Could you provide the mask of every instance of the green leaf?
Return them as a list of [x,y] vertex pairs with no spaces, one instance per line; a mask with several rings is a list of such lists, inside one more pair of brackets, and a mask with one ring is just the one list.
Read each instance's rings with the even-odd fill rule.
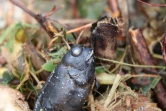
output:
[[52,70],[58,65],[53,63],[56,61],[59,61],[60,63],[60,59],[55,59],[57,60],[51,60],[42,65],[42,68],[47,71],[50,72],[54,71]]
[[153,80],[151,83],[151,87],[153,90],[161,79],[161,77],[158,77],[154,79]]
[[15,23],[11,25],[3,32],[2,33],[0,36],[0,44],[2,44],[7,37],[12,31],[14,28],[15,30],[15,26],[16,24]]
[[38,95],[37,91],[34,86],[32,82],[28,80],[28,86],[30,87],[27,87],[31,89],[36,93],[34,94]]
[[105,72],[105,71],[104,67],[98,66],[99,67],[95,67],[96,74],[99,74]]
[[61,48],[56,52],[52,53],[49,53],[50,56],[54,58],[62,58],[63,55],[67,53],[67,47],[65,46]]
[[37,29],[41,26],[39,26],[35,24],[22,23],[18,23],[21,24],[25,27],[33,28]]
[[144,93],[148,93],[149,90],[150,92],[150,90],[155,88],[158,83],[161,79],[161,77],[156,77],[158,78],[150,78],[150,84],[149,84],[145,86],[141,87],[141,91]]
[[4,84],[4,85],[9,83],[10,81],[14,79],[14,76],[8,71],[6,71],[1,74],[0,75],[0,84]]
[[15,24],[13,29],[11,30],[10,34],[10,38],[6,44],[5,45],[10,51],[12,54],[14,47],[13,49],[14,45],[14,42],[15,36],[17,32],[21,27],[20,23],[16,23],[18,24]]
[[16,34],[18,30],[24,28],[21,26],[33,28],[39,28],[35,25],[33,25],[25,23],[15,23],[11,25],[5,30],[5,31],[0,34],[0,44],[5,43],[3,42],[7,39],[8,40],[5,45],[10,51],[12,54],[14,43],[14,39]]
[[75,40],[72,34],[68,34],[67,37],[67,38],[69,41],[70,42],[75,42]]
[[144,86],[140,88],[140,89],[142,93],[146,94],[150,91],[151,87],[150,83],[149,85]]

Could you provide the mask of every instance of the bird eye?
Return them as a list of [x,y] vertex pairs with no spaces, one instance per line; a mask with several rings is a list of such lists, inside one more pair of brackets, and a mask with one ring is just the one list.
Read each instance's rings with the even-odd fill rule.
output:
[[82,48],[77,46],[77,47],[72,48],[71,53],[72,55],[76,57],[80,55],[82,51]]

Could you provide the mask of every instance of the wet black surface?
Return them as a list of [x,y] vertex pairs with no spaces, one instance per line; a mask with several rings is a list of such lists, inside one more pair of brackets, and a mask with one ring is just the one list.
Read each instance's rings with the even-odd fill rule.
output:
[[34,111],[40,111],[40,109],[43,109],[43,111],[80,111],[85,101],[86,101],[92,86],[93,82],[95,78],[94,73],[95,70],[94,61],[93,51],[89,48],[77,45],[74,45],[70,51],[64,56],[60,64],[54,70],[49,77],[46,82],[39,95],[35,105]]

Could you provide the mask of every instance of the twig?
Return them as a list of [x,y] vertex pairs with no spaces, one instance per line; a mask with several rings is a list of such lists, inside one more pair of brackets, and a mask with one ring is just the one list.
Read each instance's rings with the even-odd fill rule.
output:
[[72,49],[71,48],[68,43],[64,38],[64,36],[62,36],[62,40],[64,41],[67,46],[68,50]]
[[65,6],[61,6],[58,8],[57,9],[55,5],[50,13],[49,11],[46,15],[46,17],[50,16],[56,12],[57,11],[64,7]]
[[163,60],[163,59],[162,55],[156,54],[157,53],[152,53],[152,56],[155,58]]
[[36,74],[34,74],[31,70],[30,73],[33,78],[34,78],[38,85],[40,82],[38,78],[37,78]]
[[15,0],[8,0],[11,2],[15,5],[19,7],[20,8],[33,17],[36,18],[36,14],[30,10],[26,8],[27,7]]
[[78,44],[81,37],[84,31],[84,28],[80,33],[76,41],[76,44]]
[[[126,55],[128,47],[127,46],[124,52],[120,61],[120,62],[124,62],[123,61]],[[116,66],[111,72],[112,73],[121,65],[119,64],[117,65]]]
[[139,65],[126,63],[121,62],[113,60],[103,58],[95,57],[98,59],[105,61],[116,63],[123,65],[134,67],[138,67],[147,68],[165,68],[165,66],[161,66],[147,65]]
[[105,102],[104,105],[105,108],[107,108],[111,101],[113,96],[114,96],[116,89],[118,86],[121,80],[121,76],[118,74],[116,77],[112,87]]
[[156,78],[157,77],[161,77],[159,75],[149,74],[131,74],[131,77],[152,77]]
[[79,18],[81,19],[57,19],[57,21],[61,22],[59,23],[68,24],[73,24],[71,25],[75,24],[73,25],[78,24],[85,24],[92,23],[96,21],[95,19],[85,19],[87,18],[83,19]]
[[141,0],[136,0],[139,2],[149,6],[156,7],[154,6],[160,7],[158,6],[162,7],[166,7],[166,4],[151,4],[144,2]]
[[62,30],[62,31],[58,33],[54,33],[54,37],[61,37],[63,41],[63,43],[64,41],[69,51],[71,49],[68,42],[65,40],[66,36],[66,34],[65,30]]
[[95,111],[94,98],[93,93],[92,95],[92,91],[91,91],[89,96],[90,106],[91,107],[91,111]]
[[18,85],[16,89],[18,90],[25,82],[26,81],[29,79],[30,75],[30,64],[27,63],[27,65],[26,69],[27,69],[25,73],[25,75],[23,79],[19,85]]
[[83,26],[77,28],[67,31],[66,35],[67,34],[68,34],[82,30],[86,28],[87,28],[91,27],[92,23],[88,23],[90,24],[87,24]]
[[49,48],[53,45],[54,41],[55,41],[59,38],[57,37],[53,38],[48,44],[48,48]]
[[38,70],[33,73],[37,75],[40,73],[45,69],[42,68]]
[[[54,36],[54,32],[51,32],[53,31],[48,28],[50,27],[46,25],[49,25],[46,23],[50,20],[49,19],[47,16],[43,16],[40,14],[36,14],[30,10],[26,8],[27,7],[15,0],[9,0],[9,1],[23,10],[31,16],[38,21],[38,22],[47,33],[50,37],[51,38],[55,37]],[[48,14],[50,15],[53,13]],[[53,12],[55,12],[54,10]]]
[[[100,60],[101,67],[102,65],[104,69],[107,73],[112,74],[112,71],[109,71],[106,67],[106,65],[105,67],[101,61]],[[111,67],[113,65],[111,64],[109,67]]]

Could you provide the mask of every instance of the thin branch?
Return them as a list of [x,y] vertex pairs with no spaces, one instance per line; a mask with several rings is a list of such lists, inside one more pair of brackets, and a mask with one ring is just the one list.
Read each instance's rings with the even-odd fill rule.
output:
[[76,41],[76,44],[78,44],[81,37],[84,31],[84,28],[80,33]]
[[[127,52],[128,48],[129,47],[126,47],[124,52],[121,58],[120,62],[123,62]],[[116,65],[116,66],[111,72],[112,74],[115,70],[116,72],[116,69],[121,65],[120,64]]]
[[128,66],[135,67],[149,68],[165,68],[165,66],[161,66],[147,65],[139,65],[126,63],[113,60],[102,58],[96,57],[96,58],[101,60],[115,63]]
[[57,19],[57,21],[61,22],[59,23],[68,24],[85,24],[92,23],[96,21],[95,19],[86,19],[88,18],[80,19],[82,18],[78,19],[66,19],[60,18],[62,19]]
[[27,7],[15,0],[9,0],[9,1],[20,8],[33,17],[36,18],[36,14],[30,10],[26,8]]
[[63,8],[65,6],[61,6],[58,8],[57,9],[55,5],[52,10],[46,14],[46,17],[50,16],[56,12],[57,11]]
[[[36,14],[30,10],[26,8],[26,6],[21,3],[16,1],[17,0],[9,0],[9,1],[23,10],[31,16],[38,21],[38,22],[47,33],[51,39],[52,38],[54,37],[54,33],[56,32],[52,32],[55,30],[51,30],[49,25],[51,24],[52,26],[52,21],[50,21],[52,20],[48,18],[48,14],[47,16],[43,16],[40,14]],[[55,12],[54,10],[51,14],[50,12],[50,16],[53,12]],[[47,23],[51,22],[50,24]]]
[[57,37],[55,38],[53,38],[48,44],[48,48],[49,48],[53,45],[54,41],[55,41],[59,38]]
[[86,28],[87,28],[91,27],[92,23],[88,24],[87,24],[83,26],[77,28],[67,31],[66,35],[67,34],[68,34],[82,30]]

